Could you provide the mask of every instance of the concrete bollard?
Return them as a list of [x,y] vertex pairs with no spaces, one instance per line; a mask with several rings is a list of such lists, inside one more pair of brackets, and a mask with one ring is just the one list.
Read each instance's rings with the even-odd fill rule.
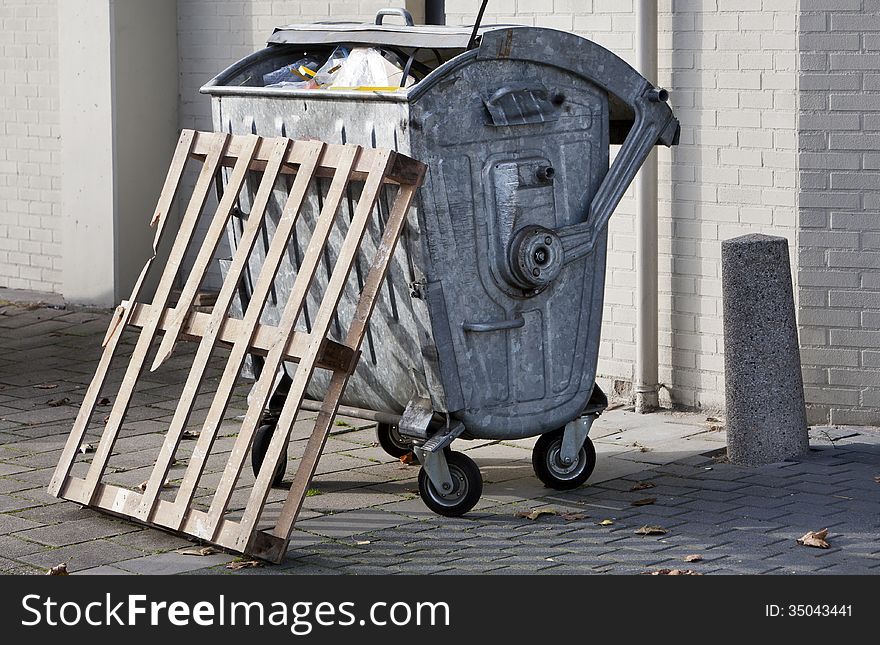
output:
[[801,368],[787,240],[781,237],[752,234],[722,241],[722,273],[728,457],[733,464],[754,465],[770,463],[801,455],[809,451],[809,445]]

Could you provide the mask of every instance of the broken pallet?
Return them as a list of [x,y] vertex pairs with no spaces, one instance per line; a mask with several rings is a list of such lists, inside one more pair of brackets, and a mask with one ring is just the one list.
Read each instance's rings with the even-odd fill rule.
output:
[[[276,562],[281,561],[331,427],[344,389],[357,364],[361,343],[409,209],[426,171],[423,164],[389,150],[246,135],[185,131],[181,135],[151,225],[156,226],[153,257],[148,260],[128,300],[118,306],[105,338],[103,353],[49,486],[49,494],[171,531],[183,533],[229,549]],[[159,341],[150,370],[157,370],[170,355],[179,339],[198,343],[181,395],[143,493],[102,481],[148,355]],[[331,370],[333,374],[290,488],[274,526],[258,528],[274,474],[283,454],[311,377],[317,368]],[[263,355],[265,364],[251,391],[247,409],[207,511],[194,508],[192,502],[247,355]],[[281,362],[297,363],[292,383],[267,452],[240,520],[226,515]],[[348,329],[340,343],[327,338],[331,324],[381,190],[396,186],[396,198],[370,264]],[[278,326],[259,323],[281,262],[294,234],[308,191],[317,189],[319,177],[328,186]],[[244,228],[222,286],[209,313],[195,310],[199,290],[248,175],[261,175]],[[229,352],[183,479],[171,500],[161,495],[212,356],[218,346]],[[86,476],[78,478],[71,473],[92,416],[107,384],[109,370],[126,327],[140,330]],[[359,200],[308,332],[295,329],[339,214],[341,202],[353,183],[362,183]],[[264,219],[277,184],[287,185],[286,201],[241,320],[231,317],[230,310],[259,234],[265,234]],[[139,301],[153,264],[187,165],[202,164],[151,302]],[[174,290],[177,272],[194,240],[198,222],[207,216],[206,232],[181,291]],[[209,195],[223,168],[229,174],[215,212],[205,213]],[[293,175],[293,182],[277,182],[282,175]]]

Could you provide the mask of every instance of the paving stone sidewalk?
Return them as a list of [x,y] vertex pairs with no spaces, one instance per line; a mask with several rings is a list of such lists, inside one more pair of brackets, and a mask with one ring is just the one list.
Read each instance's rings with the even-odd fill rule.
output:
[[[184,539],[109,517],[47,496],[45,489],[99,356],[109,313],[0,303],[0,573],[39,574],[63,561],[74,573],[263,575],[268,574],[472,573],[517,574],[640,573],[662,569],[690,569],[703,573],[823,573],[880,574],[880,431],[872,428],[840,427],[811,429],[812,452],[805,458],[758,468],[737,467],[724,462],[725,432],[702,414],[667,413],[642,416],[620,409],[607,412],[594,426],[592,436],[598,452],[598,466],[588,486],[565,494],[545,488],[534,476],[530,463],[532,441],[458,443],[480,466],[486,484],[477,509],[460,519],[441,518],[428,511],[416,494],[418,467],[402,465],[378,449],[370,423],[343,417],[332,434],[284,564],[234,571],[225,567],[235,556],[220,553],[204,557],[174,552],[191,544]],[[134,486],[146,479],[154,452],[175,407],[174,368],[165,376],[146,376],[147,390],[134,402],[109,472],[122,485]],[[828,527],[831,549],[801,547],[794,541],[807,531]],[[516,516],[519,511],[548,507],[558,513],[531,520]],[[663,527],[664,535],[642,536],[634,533],[645,524]],[[223,465],[210,464],[205,477],[214,485]],[[273,491],[268,509],[279,503],[286,491]],[[231,449],[232,436],[218,440],[221,451]],[[245,409],[243,391],[231,413]],[[207,405],[202,403],[192,418],[197,424]],[[701,561],[686,563],[685,556],[701,554]],[[632,502],[649,498],[655,502],[635,507]]]

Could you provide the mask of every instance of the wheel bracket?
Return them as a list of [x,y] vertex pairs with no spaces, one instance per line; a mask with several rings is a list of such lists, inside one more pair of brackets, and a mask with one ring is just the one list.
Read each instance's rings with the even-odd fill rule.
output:
[[452,441],[461,435],[465,430],[464,423],[457,421],[452,425],[441,429],[431,436],[420,448],[427,453],[431,453],[441,451],[452,443]]
[[579,452],[583,446],[592,425],[598,415],[587,415],[574,420],[568,423],[565,427],[562,440],[562,445],[560,451],[560,459],[564,465],[569,465],[577,461]]
[[452,477],[447,462],[444,450],[439,450],[435,452],[428,452],[419,446],[414,446],[413,450],[423,467],[429,479],[436,489],[444,494],[452,491],[453,487]]

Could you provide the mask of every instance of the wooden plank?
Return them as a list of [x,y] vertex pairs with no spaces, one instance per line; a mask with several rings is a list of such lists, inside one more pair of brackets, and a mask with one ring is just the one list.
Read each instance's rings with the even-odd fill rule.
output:
[[281,261],[288,249],[288,245],[303,205],[313,174],[325,146],[322,142],[304,142],[296,141],[287,159],[300,163],[300,171],[296,176],[287,201],[268,249],[241,324],[243,332],[235,341],[222,376],[187,468],[176,501],[175,517],[172,521],[182,525],[218,429],[223,420],[228,402],[234,388]]
[[197,293],[226,229],[227,222],[235,205],[247,175],[256,150],[261,141],[260,137],[250,135],[243,137],[233,137],[233,142],[244,141],[239,147],[239,155],[229,178],[222,198],[211,220],[184,286],[179,295],[176,307],[167,315],[166,331],[151,367],[151,371],[155,371],[171,354],[181,328],[190,311]]
[[[117,309],[111,322],[103,344],[104,349],[94,376],[85,394],[75,421],[49,485],[48,491],[50,495],[59,496],[63,484],[69,475],[96,404],[103,388],[109,368],[117,349],[125,323],[126,311]],[[153,246],[154,258],[162,237],[164,217],[173,202],[191,150],[196,139],[195,132],[191,130],[182,130],[152,220],[156,228]],[[150,257],[135,284],[130,300],[135,301],[139,295],[153,258]]]
[[[341,397],[350,375],[343,372],[336,372],[332,377],[314,428],[301,458],[289,492],[272,532],[274,536],[283,540],[285,551],[291,533],[330,431]],[[383,236],[374,258],[350,326],[345,339],[347,346],[359,349],[376,302],[379,290],[386,275],[409,209],[424,176],[424,169],[414,185],[401,187],[388,219]],[[242,529],[248,525],[243,518]]]
[[[95,489],[92,506],[109,513],[137,520],[133,515],[134,511],[143,502],[143,495],[138,492],[106,483],[100,483]],[[175,509],[173,503],[167,500],[159,499],[156,504],[155,519],[147,524],[160,527],[175,533],[184,533],[191,536],[200,537],[204,532],[203,528],[206,524],[207,514],[203,511],[191,510],[186,522],[177,530],[172,528],[165,520],[173,515]],[[229,549],[234,549],[240,524],[232,520],[224,519],[217,534],[217,538],[214,543]],[[63,497],[67,499],[75,499],[84,497],[86,484],[84,478],[70,477],[65,485]]]
[[[232,274],[227,277],[210,316],[205,316],[208,320],[198,349],[146,488],[143,501],[134,514],[136,519],[148,521],[191,414],[191,410],[233,298],[241,269],[252,248],[252,243],[237,250]],[[158,316],[150,309],[148,320],[158,318],[163,321],[159,327],[167,331],[162,340],[152,370],[170,353],[191,308],[191,304],[227,224],[232,209],[246,178],[249,167],[260,141],[260,137],[244,137],[245,145],[239,146],[242,155],[234,169],[226,191],[217,209],[186,285],[171,316]],[[283,139],[275,144],[255,200],[256,210],[247,224],[249,234],[255,238],[290,143]],[[233,142],[241,139],[233,138]]]
[[208,159],[203,165],[170,253],[165,270],[162,274],[154,296],[153,302],[158,308],[153,319],[149,320],[142,329],[124,376],[88,472],[86,494],[90,498],[103,474],[135,388],[160,321],[161,316],[167,306],[178,268],[182,264],[186,250],[194,234],[199,216],[204,207],[229,138],[226,134],[213,133],[207,136],[211,141]]
[[[324,337],[328,331],[369,222],[382,188],[385,174],[393,162],[394,152],[385,151],[384,159],[377,159],[363,188],[355,213],[341,247],[331,276],[327,283],[320,307],[312,323],[312,336]],[[271,480],[288,439],[307,386],[312,376],[319,347],[317,342],[312,342],[299,363],[286,397],[277,425],[242,517],[238,549],[245,549],[258,522],[271,484]],[[315,257],[324,249],[315,249]],[[247,430],[247,424],[243,424],[243,432]],[[311,243],[307,252],[312,251]]]
[[[421,164],[403,155],[396,155],[394,162],[386,174],[385,183],[410,184],[417,175]],[[315,172],[315,176],[332,178],[345,155],[346,145],[334,144],[326,144],[325,152]],[[352,181],[364,182],[381,151],[377,149],[364,149],[349,178]],[[252,170],[262,170],[270,153],[269,139],[265,139],[258,148],[251,167]],[[223,162],[224,167],[232,167],[239,153],[239,144],[233,140]],[[192,152],[193,157],[203,160],[206,152],[206,145],[197,145]],[[296,174],[297,168],[286,163],[282,170],[282,174]]]
[[[188,318],[180,333],[180,340],[199,342],[217,328],[216,344],[231,348],[243,332],[242,321],[234,318],[227,318],[217,327],[212,319],[214,314],[194,311]],[[356,361],[357,352],[341,343],[325,338],[316,364],[319,368],[334,371],[351,371]],[[278,328],[274,326],[258,324],[255,329],[249,353],[265,357],[278,333]],[[283,352],[283,361],[299,362],[310,339],[310,334],[295,330],[293,336]],[[146,320],[151,317],[154,305],[137,303],[128,324],[135,327],[143,327]],[[158,332],[165,331],[166,322],[160,324]],[[129,301],[123,301],[121,307],[130,307]]]
[[[262,372],[249,397],[249,406],[209,511],[209,520],[217,522],[225,512],[264,409],[271,394],[276,373],[283,359],[284,350],[292,338],[294,325],[301,312],[341,205],[349,180],[351,170],[357,162],[361,149],[353,146],[345,148],[346,155],[341,161],[311,235],[308,247],[305,251],[278,326],[279,330],[265,359]],[[310,361],[309,371],[314,370],[313,348],[318,348],[326,335],[330,317],[326,326],[320,326],[318,318],[313,322],[311,334],[300,364],[305,360]],[[365,186],[365,195],[371,195]],[[378,185],[381,186],[381,176]]]

